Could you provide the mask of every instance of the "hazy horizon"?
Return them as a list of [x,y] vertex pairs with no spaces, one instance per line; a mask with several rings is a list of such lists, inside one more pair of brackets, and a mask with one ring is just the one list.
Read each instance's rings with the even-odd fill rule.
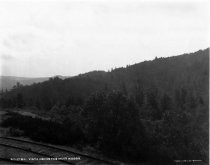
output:
[[115,0],[111,1],[99,0],[100,1],[88,0],[78,1],[74,0],[66,1],[67,0],[40,1],[30,0],[32,1],[20,0],[15,1],[9,0],[2,0],[0,3],[0,75],[6,76],[29,77],[49,77],[57,75],[68,76],[72,76],[96,70],[100,70],[107,71],[113,68],[123,67],[148,60],[152,60],[156,57],[169,57],[197,51],[201,49],[205,49],[209,47],[209,42],[208,33],[210,24],[208,19],[209,11],[209,4],[207,0],[186,0],[182,1],[150,0],[146,1],[128,0],[121,1]]
[[[83,74],[94,71],[102,71],[107,72],[112,70],[110,69],[121,68],[119,67],[112,67],[114,68],[110,68],[107,70],[96,70],[98,69],[87,71],[88,72],[79,73],[75,75],[63,75],[59,74],[48,76],[42,76],[36,77],[26,76],[28,77],[24,76],[8,75],[0,75],[2,77],[11,77],[26,78],[40,78],[53,77],[57,76],[70,77],[78,76],[79,74]],[[185,54],[192,53],[196,52],[200,50],[205,50],[210,48],[208,47],[206,48],[197,50],[197,51],[190,52],[186,52],[178,55],[173,55],[176,56],[177,56]],[[139,63],[141,63],[145,61],[149,61],[151,60],[151,61],[155,59],[153,58],[154,59],[147,60],[142,61],[131,64],[128,65],[133,65]],[[168,56],[168,57],[172,57],[173,56]],[[122,66],[120,67],[124,67],[126,66]],[[167,58],[167,57],[163,57],[166,58]],[[159,56],[158,58],[160,58]]]

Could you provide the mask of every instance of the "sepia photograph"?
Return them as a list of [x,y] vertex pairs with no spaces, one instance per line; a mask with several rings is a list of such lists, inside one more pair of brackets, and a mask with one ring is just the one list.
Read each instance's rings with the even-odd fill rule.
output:
[[0,164],[4,165],[17,164],[40,164],[51,165],[55,164],[92,165],[209,165],[209,57],[210,35],[210,0],[49,0],[0,0]]

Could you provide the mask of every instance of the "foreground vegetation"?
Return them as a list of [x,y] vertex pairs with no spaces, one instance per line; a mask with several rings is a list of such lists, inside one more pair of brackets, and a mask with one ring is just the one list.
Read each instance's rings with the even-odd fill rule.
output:
[[[3,122],[2,126],[16,128],[23,131],[24,135],[36,140],[58,144],[68,145],[75,144],[90,144],[104,152],[106,155],[124,158],[127,160],[134,160],[143,161],[152,160],[160,162],[167,161],[171,161],[177,159],[195,159],[207,161],[208,157],[208,130],[207,132],[208,111],[204,105],[200,103],[189,105],[183,109],[174,105],[170,97],[164,95],[161,101],[161,105],[157,104],[157,100],[149,94],[147,97],[147,102],[140,107],[133,99],[128,97],[120,92],[113,92],[107,93],[101,92],[93,95],[88,98],[84,106],[71,106],[67,107],[63,106],[55,106],[50,110],[51,120],[44,120],[27,116],[22,116],[19,114],[13,114]],[[159,110],[157,114],[155,107]]]

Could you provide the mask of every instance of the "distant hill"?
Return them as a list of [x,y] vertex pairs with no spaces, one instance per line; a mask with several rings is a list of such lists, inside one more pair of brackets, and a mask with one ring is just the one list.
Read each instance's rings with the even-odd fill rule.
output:
[[[64,79],[64,80],[58,78],[45,81],[50,78],[38,78],[34,79],[22,78],[4,78],[3,84],[11,88],[17,81],[24,85],[30,85],[16,89],[6,94],[5,97],[9,97],[18,93],[21,93],[27,102],[27,100],[34,100],[34,102],[41,102],[46,99],[50,102],[49,108],[58,102],[64,103],[68,100],[83,100],[94,92],[102,90],[108,91],[109,90],[119,90],[130,96],[137,95],[139,90],[143,91],[144,93],[151,89],[154,90],[158,90],[160,95],[165,93],[174,98],[176,92],[184,88],[191,93],[200,97],[204,100],[208,102],[209,76],[209,48],[204,50],[200,50],[196,52],[182,55],[164,58],[157,58],[150,61],[146,61],[128,66],[125,68],[118,68],[109,72],[99,71],[95,71]],[[37,84],[31,85],[34,82],[43,82]]]
[[[32,85],[33,83],[37,83],[45,81],[46,81],[51,77],[40,77],[34,78],[24,77],[8,76],[0,76],[0,89],[7,90],[5,89],[9,90],[12,89],[13,86],[17,84],[17,82],[18,82],[23,85]],[[62,76],[58,76],[59,78],[64,79],[68,77]]]

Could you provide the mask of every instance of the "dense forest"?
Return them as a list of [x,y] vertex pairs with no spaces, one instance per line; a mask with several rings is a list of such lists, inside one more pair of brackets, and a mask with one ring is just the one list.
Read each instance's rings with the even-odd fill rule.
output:
[[[113,156],[117,159],[122,158],[127,161],[150,161],[152,160],[157,162],[170,161],[177,159],[194,159],[208,161],[209,102],[209,48],[192,53],[166,58],[156,58],[151,61],[147,61],[122,68],[117,68],[107,72],[101,71],[95,71],[83,74],[63,80],[57,77],[51,78],[47,81],[27,86],[22,86],[19,82],[11,91],[1,91],[0,107],[5,108],[31,108],[48,113],[52,120],[50,121],[43,121],[40,119],[33,119],[12,114],[12,119],[5,120],[4,126],[12,126],[24,131],[27,136],[37,140],[48,141],[52,143],[64,144],[89,144],[100,150],[105,154],[109,156]],[[37,132],[30,132],[36,128],[39,128]],[[54,128],[50,127],[53,122]],[[51,130],[49,133],[49,126]]]

